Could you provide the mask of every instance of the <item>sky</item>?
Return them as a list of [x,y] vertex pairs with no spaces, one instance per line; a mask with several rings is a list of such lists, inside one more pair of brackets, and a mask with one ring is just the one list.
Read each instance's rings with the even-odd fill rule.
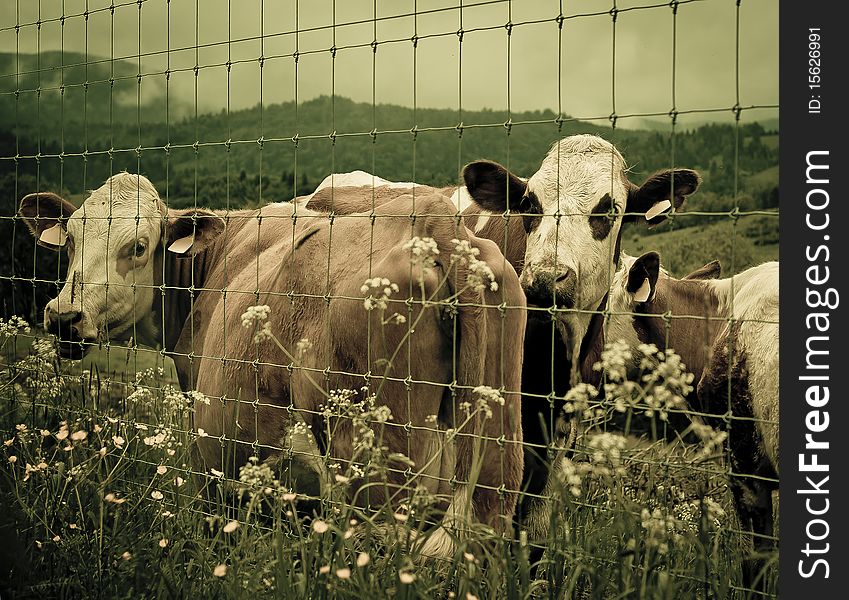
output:
[[[611,11],[614,0],[463,0],[424,0],[115,0],[115,11],[109,11],[110,0],[1,0],[0,5],[0,51],[27,53],[52,50],[88,53],[89,60],[126,58],[142,69],[141,99],[167,92],[191,111],[212,112],[335,94],[359,101],[434,108],[529,111],[549,109],[583,119],[611,115],[630,115],[727,109],[716,113],[702,112],[682,117],[696,121],[732,119],[731,106],[778,105],[778,3],[773,0],[742,0],[739,13],[734,0],[685,0],[674,10],[661,0],[617,0],[615,26]],[[745,111],[744,121],[776,117],[776,109]],[[164,70],[174,71],[166,84]],[[556,21],[562,10],[562,30]]]

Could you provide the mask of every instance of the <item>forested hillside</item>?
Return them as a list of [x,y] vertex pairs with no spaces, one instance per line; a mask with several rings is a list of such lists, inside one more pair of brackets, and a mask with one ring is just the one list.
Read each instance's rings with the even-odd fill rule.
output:
[[[165,86],[145,79],[139,88],[135,63],[48,52],[38,56],[0,54],[0,73],[19,73],[0,77],[0,187],[3,218],[12,215],[21,196],[36,189],[59,189],[78,202],[86,189],[97,187],[112,173],[123,169],[148,175],[171,206],[241,207],[291,199],[295,194],[307,193],[329,173],[363,169],[388,179],[440,185],[457,182],[462,165],[479,157],[499,161],[526,177],[534,172],[551,144],[560,137],[589,131],[616,143],[631,166],[631,179],[638,181],[655,170],[673,165],[697,168],[705,180],[700,192],[687,201],[686,212],[732,212],[778,207],[778,133],[742,119],[739,126],[709,124],[693,129],[629,130],[573,120],[550,111],[507,114],[499,110],[467,111],[428,109],[358,103],[342,97],[320,97],[297,104],[275,104],[238,111],[194,115],[193,106],[166,93]],[[763,226],[742,228],[738,254],[749,245],[762,247],[751,256],[776,254],[778,218],[766,216]],[[705,225],[727,217],[684,214],[654,233],[635,226],[629,236],[656,236],[634,246],[662,245],[666,231]],[[0,236],[4,240],[0,258],[30,240],[10,219],[1,219]],[[16,275],[32,276],[32,262],[14,267]],[[701,243],[698,230],[691,230],[688,243]],[[43,262],[56,278],[55,264],[45,257]],[[1,260],[5,272],[13,261]],[[712,243],[705,240],[707,256]]]

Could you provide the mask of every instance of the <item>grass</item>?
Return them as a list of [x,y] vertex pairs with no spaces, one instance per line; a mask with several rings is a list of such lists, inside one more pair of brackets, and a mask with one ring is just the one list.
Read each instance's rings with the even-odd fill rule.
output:
[[[48,342],[23,334],[0,340],[6,359],[2,392],[0,487],[4,509],[0,529],[4,536],[0,590],[15,598],[45,597],[160,598],[184,597],[341,598],[743,598],[739,570],[746,542],[737,529],[730,506],[721,447],[709,440],[698,446],[671,445],[598,432],[582,436],[574,461],[564,461],[547,494],[544,528],[533,534],[525,530],[504,538],[479,525],[459,526],[454,554],[444,561],[420,556],[420,543],[441,516],[432,497],[420,490],[409,490],[406,507],[351,505],[347,478],[338,478],[313,499],[290,488],[286,460],[247,463],[237,476],[195,471],[191,448],[198,435],[191,426],[192,399],[175,392],[172,372],[158,369],[160,354],[113,347],[78,364],[58,366]],[[591,421],[612,408],[572,394],[569,406]],[[368,410],[358,414],[348,403],[349,417],[379,432]],[[628,411],[640,411],[656,396],[646,388]],[[775,568],[768,571],[767,592],[775,593]],[[675,410],[672,405],[654,404],[655,411]],[[90,373],[102,373],[99,383]]]
[[660,252],[663,265],[675,276],[682,277],[700,267],[710,260],[721,260],[724,277],[741,272],[747,268],[772,260],[778,260],[779,249],[777,223],[777,217],[761,215],[751,215],[732,220],[725,216],[718,216],[714,222],[700,226],[686,227],[644,236],[623,236],[623,248],[627,253],[637,256],[651,250]]

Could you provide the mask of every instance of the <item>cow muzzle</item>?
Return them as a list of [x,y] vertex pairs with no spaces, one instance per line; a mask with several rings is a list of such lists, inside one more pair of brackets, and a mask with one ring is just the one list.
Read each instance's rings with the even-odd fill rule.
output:
[[575,271],[569,267],[565,267],[557,272],[544,271],[533,273],[526,270],[523,274],[521,283],[529,303],[542,307],[574,308],[577,288],[577,277]]
[[96,340],[91,337],[85,337],[81,334],[82,330],[83,315],[80,311],[72,310],[61,312],[49,305],[45,310],[44,322],[47,332],[56,336],[58,344],[58,352],[61,357],[73,360],[79,360],[86,354]]

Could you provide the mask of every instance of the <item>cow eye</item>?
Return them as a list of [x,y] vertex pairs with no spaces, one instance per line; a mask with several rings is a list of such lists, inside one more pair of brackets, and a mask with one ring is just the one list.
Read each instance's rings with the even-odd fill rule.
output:
[[142,242],[138,242],[135,247],[134,251],[135,257],[139,257],[143,256],[146,250],[146,245]]

